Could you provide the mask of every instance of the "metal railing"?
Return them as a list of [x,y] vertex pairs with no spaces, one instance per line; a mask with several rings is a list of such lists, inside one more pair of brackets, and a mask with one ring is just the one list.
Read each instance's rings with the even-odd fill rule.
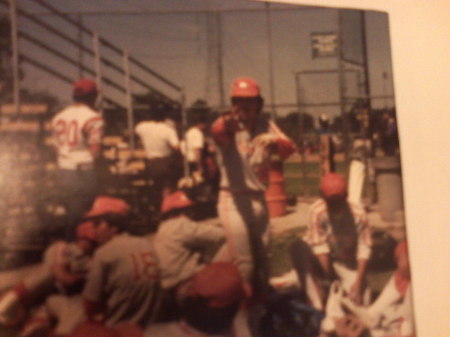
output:
[[[25,52],[20,50],[18,43],[19,39],[26,40],[27,42],[69,65],[77,67],[81,71],[95,78],[100,89],[111,88],[123,95],[123,101],[118,99],[116,95],[108,94],[106,90],[101,90],[100,107],[103,108],[103,102],[115,108],[123,110],[127,115],[128,128],[131,136],[134,120],[132,84],[136,84],[145,90],[148,95],[160,102],[183,110],[184,93],[183,89],[129,54],[127,50],[119,48],[112,42],[100,36],[95,32],[78,22],[43,0],[34,0],[34,3],[39,5],[53,15],[63,20],[64,23],[74,27],[92,39],[92,48],[86,45],[63,32],[60,27],[56,27],[19,7],[16,0],[0,0],[0,4],[9,8],[10,15],[13,64],[18,64],[21,60],[49,74],[66,83],[71,83],[76,79],[66,73],[56,69],[49,63]],[[19,19],[24,19],[29,21],[62,40],[94,59],[94,66],[88,66],[83,62],[45,42],[31,32],[21,29]],[[17,114],[20,114],[20,81],[17,68],[15,72],[17,76],[13,76],[15,92],[14,98]],[[122,83],[108,75],[104,74],[102,70],[109,68],[124,79]],[[116,61],[106,53],[102,53],[102,49],[108,49],[113,55],[119,56],[121,61]],[[162,86],[171,93],[170,95],[156,88],[148,81],[157,82],[158,88]],[[130,147],[134,150],[134,137],[130,137]],[[133,73],[132,67],[139,69],[139,76]]]

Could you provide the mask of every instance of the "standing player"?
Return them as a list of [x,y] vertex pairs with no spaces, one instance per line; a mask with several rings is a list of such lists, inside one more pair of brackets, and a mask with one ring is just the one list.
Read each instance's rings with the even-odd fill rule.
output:
[[91,210],[84,215],[95,223],[95,240],[100,246],[94,254],[83,293],[86,314],[89,320],[102,322],[109,327],[119,323],[127,322],[141,324],[151,322],[157,313],[159,289],[159,278],[156,259],[152,241],[148,238],[132,236],[125,232],[127,219],[129,212],[129,207],[123,200],[105,196],[98,196],[95,201]]
[[277,155],[282,159],[287,158],[295,149],[293,142],[286,137],[273,122],[262,116],[263,99],[261,96],[260,87],[255,80],[245,77],[239,77],[233,81],[231,92],[232,110],[224,114],[215,121],[212,126],[212,134],[217,145],[218,161],[221,177],[218,205],[218,213],[225,230],[227,238],[227,250],[228,258],[236,264],[244,279],[249,280],[253,274],[256,280],[262,281],[262,287],[267,280],[267,271],[265,251],[262,238],[268,226],[268,212],[264,194],[266,186],[262,182],[260,176],[267,167],[270,155]]
[[177,182],[182,174],[182,164],[179,140],[175,127],[170,125],[166,120],[166,112],[161,108],[157,108],[152,114],[151,120],[145,120],[137,124],[135,128],[135,132],[140,138],[144,148],[146,157],[146,166],[149,177],[153,180],[155,189],[157,190],[157,198],[155,208],[159,210],[163,198],[167,195],[175,191]]
[[205,146],[205,137],[204,133],[206,129],[207,125],[207,116],[198,114],[194,118],[194,125],[189,128],[186,133],[184,142],[185,144],[185,156],[188,162],[190,174],[203,178],[203,153]]
[[55,115],[52,120],[51,124],[54,141],[57,153],[57,162],[58,168],[57,177],[58,185],[67,214],[68,222],[66,232],[66,239],[70,241],[74,238],[74,226],[80,221],[80,216],[86,212],[95,197],[97,189],[97,183],[95,165],[96,158],[99,156],[104,123],[102,117],[94,108],[98,92],[95,82],[89,79],[80,79],[73,84],[73,103]]

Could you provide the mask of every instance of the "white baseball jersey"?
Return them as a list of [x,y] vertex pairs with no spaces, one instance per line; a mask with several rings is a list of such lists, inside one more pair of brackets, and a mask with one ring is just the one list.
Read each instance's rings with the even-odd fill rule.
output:
[[228,133],[224,117],[220,117],[212,124],[212,133],[217,146],[218,163],[221,176],[218,209],[219,217],[225,229],[226,235],[227,249],[222,249],[218,256],[220,260],[229,260],[236,264],[244,279],[250,279],[254,264],[249,239],[248,229],[250,225],[258,237],[253,239],[256,241],[261,239],[266,231],[268,223],[268,212],[264,194],[266,186],[260,179],[260,175],[265,167],[259,150],[255,143],[256,138],[261,135],[270,134],[277,143],[276,152],[283,160],[296,149],[294,144],[282,133],[274,123],[260,116],[254,130],[241,129],[234,133]]
[[[220,187],[229,189],[233,192],[252,191],[258,191],[263,192],[266,187],[261,181],[259,176],[261,167],[259,148],[256,147],[254,141],[257,136],[269,133],[273,135],[276,140],[277,146],[277,153],[284,158],[283,152],[293,153],[295,147],[293,143],[273,122],[261,117],[257,121],[255,130],[251,132],[246,129],[239,130],[232,135],[228,135],[229,139],[229,143],[221,142],[220,137],[214,130],[213,125],[213,134],[217,144],[218,164],[220,168],[221,178]],[[215,122],[216,126],[220,122],[220,118]]]
[[[324,199],[317,199],[310,207],[308,215],[308,229],[304,237],[304,239],[311,247],[315,254],[334,253],[342,263],[349,262],[350,259],[368,259],[370,256],[372,243],[371,232],[364,209],[359,205],[349,202],[349,206],[353,217],[356,228],[357,238],[356,247],[352,247],[351,244],[345,247],[335,240],[332,226],[328,215],[326,203]],[[356,248],[356,251],[352,251],[352,248]]]
[[99,113],[95,111],[86,105],[77,103],[67,107],[53,117],[51,124],[54,138],[54,143],[57,149],[58,161],[58,166],[63,169],[77,169],[80,165],[93,163],[94,159],[89,147],[94,144],[100,144],[103,132],[103,127],[104,123],[102,118]]
[[147,238],[132,236],[126,233],[117,235],[98,249],[93,258],[83,293],[83,297],[92,302],[105,304],[105,324],[111,326],[118,323],[128,322],[140,324],[150,322],[154,316],[157,305],[157,297],[159,290],[159,277],[156,258],[152,241]]
[[135,132],[140,138],[143,144],[147,159],[161,158],[170,156],[179,145],[179,139],[175,129],[167,124],[166,122],[148,121],[144,121],[137,124],[135,128]]
[[202,131],[197,127],[192,127],[185,133],[184,148],[185,156],[189,162],[196,162],[197,158],[196,157],[195,151],[203,149],[205,142],[204,135]]
[[395,337],[414,336],[414,323],[411,288],[409,280],[404,280],[406,284],[403,289],[399,288],[397,281],[399,280],[398,273],[394,273],[394,274],[385,286],[381,293],[375,301],[369,308],[369,314],[374,320],[374,325],[370,331],[373,337]]
[[224,242],[225,235],[223,228],[213,224],[195,222],[184,216],[169,219],[162,222],[159,227],[154,242],[155,249],[161,274],[161,281],[162,287],[167,289],[175,286],[193,276],[198,270],[204,266],[205,261],[202,260],[203,254],[210,246],[217,246]]

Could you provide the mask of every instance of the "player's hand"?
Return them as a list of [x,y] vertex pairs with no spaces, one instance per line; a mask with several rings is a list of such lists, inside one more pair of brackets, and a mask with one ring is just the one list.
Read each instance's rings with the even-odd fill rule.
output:
[[228,131],[233,133],[244,128],[244,114],[242,110],[237,107],[233,107],[231,111],[227,112],[223,115],[224,121],[225,119],[225,124]]

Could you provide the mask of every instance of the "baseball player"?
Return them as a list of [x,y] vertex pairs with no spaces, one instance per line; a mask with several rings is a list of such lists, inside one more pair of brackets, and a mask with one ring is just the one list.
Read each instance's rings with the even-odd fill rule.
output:
[[161,211],[163,215],[163,220],[160,224],[154,240],[154,246],[158,261],[160,273],[161,286],[165,289],[171,289],[183,283],[189,279],[198,271],[205,266],[206,261],[205,257],[205,253],[211,250],[216,250],[225,241],[225,236],[223,228],[218,224],[212,224],[193,221],[191,213],[194,203],[184,192],[179,190],[164,198]]
[[153,243],[150,238],[132,236],[125,232],[127,219],[129,212],[129,206],[123,200],[106,196],[98,196],[91,209],[84,216],[95,223],[95,239],[99,247],[94,254],[83,292],[86,313],[89,320],[101,322],[108,326],[124,322],[140,324],[151,322],[157,313],[159,289],[159,276]]
[[367,307],[359,306],[344,296],[342,299],[343,304],[355,314],[365,325],[370,331],[372,337],[415,337],[414,320],[412,308],[412,299],[410,281],[410,274],[408,252],[406,240],[399,242],[395,250],[395,256],[397,264],[397,269],[387,283],[373,304]]
[[161,107],[152,112],[152,119],[143,121],[138,123],[135,128],[135,132],[139,137],[143,145],[146,156],[146,164],[148,175],[154,182],[154,187],[157,191],[156,209],[159,210],[161,205],[162,199],[171,192],[175,191],[178,178],[180,178],[182,173],[182,163],[180,149],[180,142],[175,127],[170,125],[165,121],[166,113]]
[[293,142],[286,137],[273,122],[262,116],[263,99],[261,95],[260,87],[255,80],[247,77],[239,77],[234,80],[231,89],[231,111],[220,116],[213,124],[211,129],[212,135],[217,145],[218,162],[221,176],[218,204],[219,217],[226,233],[227,249],[222,252],[227,255],[228,259],[236,264],[244,279],[249,280],[252,275],[263,284],[267,281],[267,264],[262,239],[268,224],[268,212],[264,194],[265,186],[260,178],[269,161],[270,156],[276,155],[283,159],[287,158],[295,149]]
[[249,291],[248,287],[242,278],[236,266],[228,262],[216,262],[210,264],[195,274],[189,284],[186,297],[183,299],[181,307],[181,319],[175,322],[155,324],[147,326],[144,333],[145,337],[182,337],[197,336],[206,337],[210,336],[221,337],[228,337],[237,336],[236,331],[232,331],[232,324],[240,305],[249,295]]
[[94,108],[98,92],[95,82],[89,79],[80,79],[73,84],[73,97],[74,103],[65,108],[54,116],[51,122],[54,143],[57,153],[57,163],[58,167],[57,176],[58,185],[67,214],[68,224],[66,231],[66,240],[71,241],[74,237],[74,226],[79,222],[81,215],[87,211],[95,197],[97,190],[97,182],[94,164],[100,153],[100,149],[104,122],[102,117]]
[[197,114],[193,122],[194,124],[187,130],[185,134],[185,138],[183,142],[183,146],[184,154],[188,162],[189,167],[189,171],[191,174],[195,172],[201,177],[203,177],[203,162],[202,158],[203,152],[205,145],[205,137],[204,133],[207,127],[207,116],[203,115]]
[[[346,198],[347,192],[347,185],[343,176],[337,173],[328,173],[321,178],[320,189],[322,197],[312,204],[309,210],[307,231],[303,239],[294,243],[292,251],[293,264],[297,272],[309,300],[314,307],[319,310],[325,310],[325,317],[321,325],[322,335],[330,334],[335,328],[335,319],[345,316],[338,299],[338,293],[343,289],[352,301],[359,304],[369,300],[370,293],[365,290],[365,278],[367,263],[370,256],[372,243],[371,232],[365,212],[359,205],[348,202]],[[323,290],[312,280],[321,277],[328,281],[337,280],[332,283],[325,307]]]
[[[38,269],[28,276],[12,290],[6,293],[0,302],[0,320],[3,325],[11,325],[13,322],[18,323],[22,317],[14,316],[18,312],[17,307],[21,306],[24,308],[29,307],[32,301],[39,297],[46,297],[51,294],[58,293],[63,295],[63,297],[75,295],[81,291],[89,266],[90,257],[95,247],[93,240],[93,223],[88,221],[80,224],[77,228],[77,240],[71,243],[60,241],[54,243],[45,251],[43,262]],[[39,308],[25,324],[19,335],[22,337],[28,336],[32,336],[34,332],[43,328],[50,328],[50,314],[45,305]],[[60,311],[63,307],[59,305],[52,318],[56,318],[59,322],[59,326],[65,326],[67,321],[72,319],[76,313],[70,313],[67,315],[62,315]]]

